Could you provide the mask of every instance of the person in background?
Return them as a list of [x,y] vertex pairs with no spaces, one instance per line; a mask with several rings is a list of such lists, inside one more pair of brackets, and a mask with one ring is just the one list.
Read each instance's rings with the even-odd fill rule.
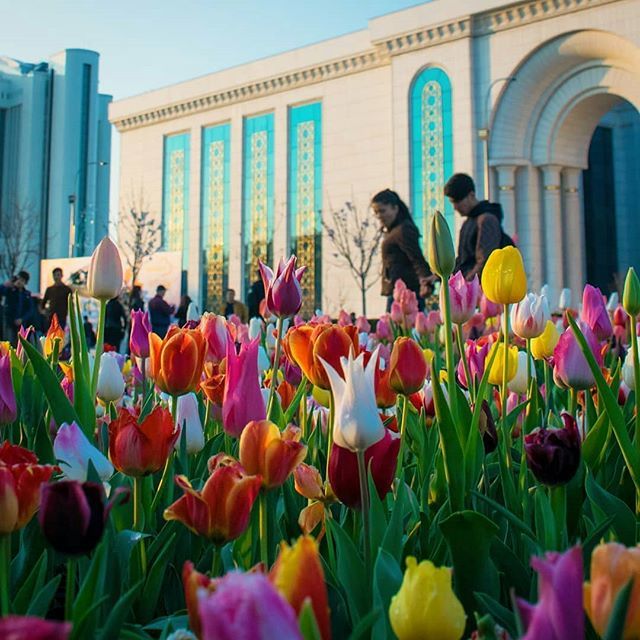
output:
[[189,306],[191,302],[191,298],[187,295],[182,295],[179,306],[175,313],[176,318],[179,326],[182,327],[186,324],[187,320],[187,314]]
[[415,292],[417,298],[419,310],[424,310],[424,298],[433,291],[432,274],[422,252],[419,241],[420,235],[407,206],[395,192],[386,188],[372,198],[371,205],[374,213],[384,228],[384,234],[381,246],[382,274],[382,295],[387,297],[387,311],[390,311],[393,300],[393,292],[396,281],[401,279],[409,289]]
[[260,304],[265,298],[265,290],[263,281],[259,271],[258,274],[258,279],[251,284],[247,298],[249,318],[260,317]]
[[86,314],[83,318],[83,326],[88,349],[96,346],[97,341],[95,332],[93,326]]
[[72,289],[63,282],[63,270],[58,267],[53,269],[52,274],[54,283],[46,288],[40,307],[40,308],[48,317],[47,328],[50,323],[51,317],[54,313],[57,315],[58,322],[63,329],[66,327],[68,311],[68,297],[72,293]]
[[139,285],[134,285],[131,290],[129,298],[129,311],[144,311],[144,301],[142,297],[141,288]]
[[492,251],[496,249],[514,245],[513,241],[504,231],[502,227],[503,212],[500,204],[490,202],[486,200],[479,201],[476,196],[474,181],[468,174],[459,173],[453,175],[444,186],[444,194],[448,197],[454,208],[465,220],[460,230],[458,249],[454,272],[461,271],[467,281],[472,280],[476,274],[480,278],[485,263]]
[[234,314],[240,318],[241,322],[246,324],[248,321],[248,311],[247,306],[240,301],[235,299],[235,289],[228,288],[226,294],[226,300],[221,309],[221,315],[228,319],[230,316]]
[[35,318],[35,312],[33,302],[30,291],[26,287],[30,279],[30,275],[27,271],[22,270],[8,282],[0,286],[0,296],[4,294],[5,300],[5,325],[6,329],[5,336],[13,345],[17,345],[17,335],[21,326],[27,327],[32,324]]
[[171,317],[175,310],[175,306],[169,304],[163,299],[167,289],[162,285],[158,285],[155,296],[149,301],[148,306],[152,331],[162,338],[166,336],[171,320]]
[[107,302],[105,313],[105,328],[104,339],[105,343],[110,345],[119,351],[121,343],[124,337],[127,321],[127,317],[123,306],[119,297],[115,297]]

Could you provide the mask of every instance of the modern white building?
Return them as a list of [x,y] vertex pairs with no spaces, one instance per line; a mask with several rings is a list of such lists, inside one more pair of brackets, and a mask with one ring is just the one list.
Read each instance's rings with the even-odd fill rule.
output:
[[[0,216],[0,235],[23,233],[24,251],[28,254],[27,267],[32,275],[31,288],[38,290],[39,260],[45,258],[59,258],[90,253],[98,240],[108,232],[109,212],[109,185],[111,126],[108,120],[108,106],[112,97],[98,93],[99,54],[91,50],[68,49],[51,57],[48,61],[32,64],[0,56]],[[18,219],[20,224],[11,224]]]
[[[215,308],[228,284],[245,295],[259,257],[268,262],[295,251],[309,268],[306,278],[307,312],[319,306],[333,314],[340,308],[359,311],[359,289],[344,266],[338,267],[321,218],[350,201],[362,210],[376,191],[390,186],[407,201],[426,241],[429,215],[442,209],[455,231],[461,222],[443,196],[443,185],[454,171],[474,175],[478,194],[502,203],[507,233],[517,235],[533,288],[547,282],[556,293],[563,285],[578,290],[586,280],[610,290],[629,264],[640,265],[640,230],[637,207],[640,179],[640,0],[473,0],[437,0],[370,20],[367,29],[112,103],[109,117],[121,135],[120,193],[125,207],[128,190],[142,187],[150,209],[163,219],[165,248],[182,251],[186,291],[209,308]],[[376,315],[385,305],[376,286],[368,292],[368,312]]]

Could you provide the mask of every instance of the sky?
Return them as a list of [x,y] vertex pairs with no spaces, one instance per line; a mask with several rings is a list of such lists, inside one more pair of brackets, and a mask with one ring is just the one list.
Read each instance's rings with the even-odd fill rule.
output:
[[[85,48],[100,52],[99,91],[119,99],[347,33],[366,28],[368,19],[418,4],[418,0],[102,0],[0,0],[0,55],[28,62],[45,61],[54,53],[67,48]],[[111,165],[111,217],[118,202],[118,136],[114,128]]]

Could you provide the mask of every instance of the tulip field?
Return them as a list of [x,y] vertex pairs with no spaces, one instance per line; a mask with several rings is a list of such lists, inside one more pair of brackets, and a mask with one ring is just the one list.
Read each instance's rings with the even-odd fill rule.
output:
[[479,279],[468,281],[453,272],[453,244],[445,221],[436,213],[429,239],[429,264],[441,281],[439,292],[420,313],[415,295],[398,280],[390,313],[376,319],[318,316],[301,319],[303,266],[293,256],[273,270],[262,264],[267,316],[244,324],[209,313],[160,337],[152,332],[146,312],[133,312],[129,356],[104,351],[104,305],[122,289],[122,267],[116,245],[104,238],[92,256],[87,290],[101,305],[96,349],[86,348],[79,297],[72,294],[67,332],[55,320],[46,336],[36,341],[29,326],[21,328],[18,346],[0,345],[0,639],[197,639],[201,640],[460,639],[610,640],[640,638],[640,549],[637,545],[640,507],[640,365],[638,349],[640,281],[631,267],[620,301],[590,286],[558,301],[528,287],[522,256],[514,246],[492,252]]

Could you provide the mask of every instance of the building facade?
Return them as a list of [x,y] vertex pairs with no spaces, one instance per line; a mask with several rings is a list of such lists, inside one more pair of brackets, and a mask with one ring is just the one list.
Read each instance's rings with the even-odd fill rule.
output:
[[[40,259],[87,255],[108,231],[109,217],[109,174],[111,139],[111,126],[108,120],[108,106],[112,97],[98,93],[99,55],[91,50],[68,49],[53,56],[46,62],[31,64],[3,57],[0,62],[0,243],[20,243],[23,253],[19,259],[33,275],[32,287],[37,289]],[[6,246],[1,249],[6,254]]]
[[[506,228],[522,249],[532,289],[548,282],[554,295],[565,286],[578,290],[587,279],[608,290],[629,264],[640,264],[640,230],[635,209],[640,181],[640,0],[475,0],[435,0],[368,21],[368,29],[112,103],[109,116],[121,135],[121,198],[125,200],[128,185],[142,185],[149,207],[163,218],[165,248],[182,251],[186,291],[207,308],[216,308],[227,285],[244,295],[255,276],[258,257],[269,263],[294,251],[308,268],[304,283],[308,312],[317,306],[334,314],[341,308],[359,311],[360,290],[344,263],[337,259],[323,220],[348,202],[363,212],[375,192],[390,186],[407,201],[426,242],[429,217],[439,208],[456,233],[462,223],[443,196],[443,184],[454,171],[474,175],[479,195],[502,203]],[[368,293],[368,311],[375,315],[384,309],[377,284]]]

